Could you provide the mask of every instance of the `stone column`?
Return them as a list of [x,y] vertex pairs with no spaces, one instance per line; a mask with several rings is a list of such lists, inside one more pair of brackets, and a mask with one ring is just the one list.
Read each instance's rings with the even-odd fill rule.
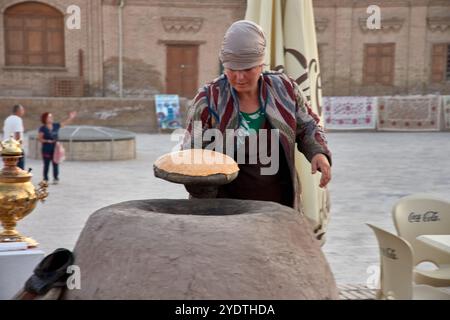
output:
[[407,74],[407,94],[422,94],[425,87],[429,79],[429,75],[426,72],[426,63],[428,55],[426,43],[427,21],[427,8],[425,4],[418,4],[421,6],[410,6],[409,19],[408,27],[409,27],[408,51]]
[[351,65],[352,47],[351,43],[352,35],[352,13],[353,9],[351,5],[351,1],[342,1],[342,4],[336,7],[335,16],[336,14],[335,23],[335,45],[336,43],[334,86],[333,96],[344,96],[350,94],[351,72]]
[[89,92],[86,94],[93,96],[103,96],[103,42],[102,1],[98,0],[88,2],[89,18],[88,27],[89,31],[87,52],[85,52],[85,81],[89,86]]

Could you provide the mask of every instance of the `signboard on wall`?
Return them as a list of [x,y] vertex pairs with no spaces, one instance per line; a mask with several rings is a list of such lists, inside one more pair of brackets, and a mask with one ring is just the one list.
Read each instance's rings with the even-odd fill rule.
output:
[[157,115],[158,127],[161,129],[175,129],[182,128],[182,121],[180,109],[179,96],[177,95],[155,95],[156,117]]

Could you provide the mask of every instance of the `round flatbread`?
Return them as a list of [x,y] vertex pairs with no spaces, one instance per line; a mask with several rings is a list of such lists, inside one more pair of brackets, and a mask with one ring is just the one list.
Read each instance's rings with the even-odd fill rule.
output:
[[192,184],[209,186],[226,184],[234,180],[237,176],[239,168],[236,162],[230,157],[224,154],[215,151],[202,149],[190,149],[166,154],[157,159],[154,164],[154,172],[155,176],[171,182],[183,184]]

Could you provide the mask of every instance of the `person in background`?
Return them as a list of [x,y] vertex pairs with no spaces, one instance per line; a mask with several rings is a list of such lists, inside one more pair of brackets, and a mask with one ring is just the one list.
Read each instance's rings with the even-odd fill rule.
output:
[[43,177],[44,175],[44,181],[49,182],[48,174],[50,165],[51,162],[53,166],[53,172],[54,184],[59,184],[59,165],[54,162],[53,158],[55,150],[55,146],[58,139],[59,129],[71,123],[76,116],[76,112],[70,112],[69,117],[65,120],[59,123],[54,123],[52,114],[48,112],[42,114],[41,119],[42,125],[39,130],[38,138],[42,145],[42,156],[44,164]]
[[[22,105],[18,104],[13,106],[12,114],[5,119],[4,124],[3,130],[4,134],[4,140],[8,139],[12,136],[16,140],[23,142],[24,127],[22,118],[25,113],[25,109]],[[25,154],[23,148],[22,149],[23,155],[20,159],[17,166],[24,170],[25,164]]]

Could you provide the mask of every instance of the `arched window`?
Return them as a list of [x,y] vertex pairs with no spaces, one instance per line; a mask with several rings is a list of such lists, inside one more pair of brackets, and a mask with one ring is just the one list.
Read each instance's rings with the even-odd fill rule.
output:
[[64,49],[64,19],[63,14],[53,7],[37,2],[31,1],[17,4],[10,7],[5,11],[4,19],[5,29],[5,54],[7,66],[65,66]]

